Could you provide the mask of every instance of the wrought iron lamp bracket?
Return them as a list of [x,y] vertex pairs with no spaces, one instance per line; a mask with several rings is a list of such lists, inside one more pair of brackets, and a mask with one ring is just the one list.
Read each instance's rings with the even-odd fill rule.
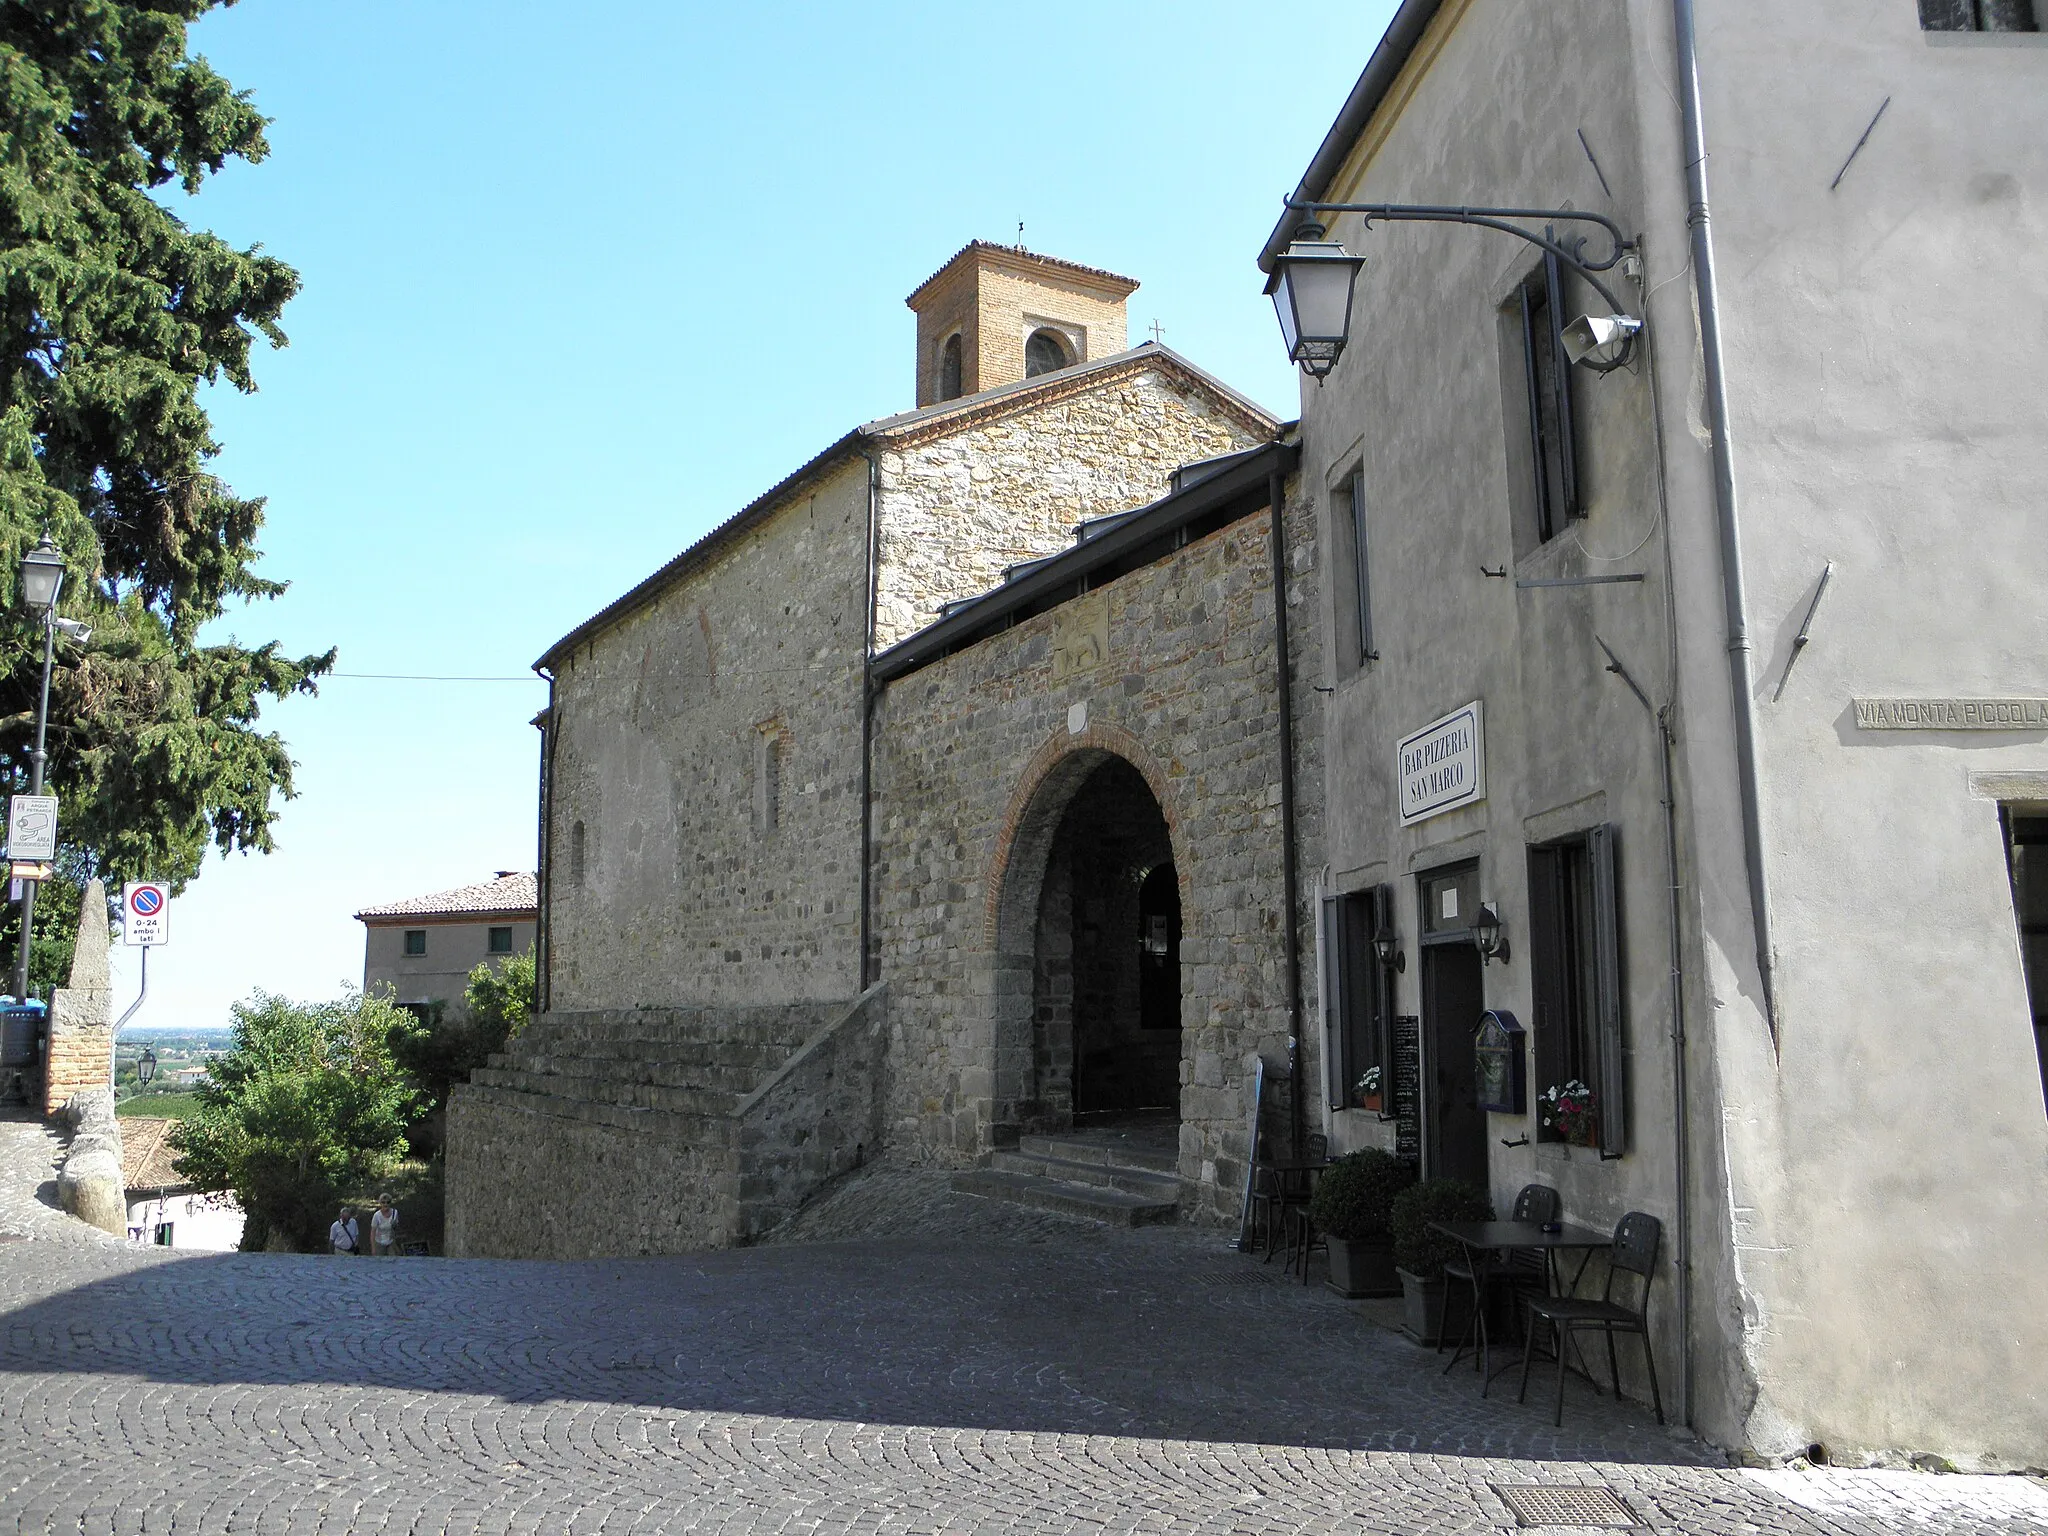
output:
[[[1421,205],[1304,202],[1289,198],[1285,206],[1318,221],[1325,214],[1358,214],[1368,230],[1374,221],[1405,221],[1467,224],[1506,232],[1549,252],[1584,278],[1618,315],[1631,312],[1597,275],[1612,270],[1639,246],[1612,219],[1598,213],[1572,210]],[[1588,260],[1584,254],[1585,236],[1573,236],[1564,241],[1523,227],[1512,220],[1542,220],[1548,223],[1577,222],[1596,226],[1607,236],[1607,251],[1600,260]]]

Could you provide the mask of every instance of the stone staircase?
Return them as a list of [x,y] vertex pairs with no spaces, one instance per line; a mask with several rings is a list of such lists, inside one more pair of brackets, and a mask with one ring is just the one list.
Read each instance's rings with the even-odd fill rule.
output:
[[1181,1195],[1175,1125],[1145,1125],[1139,1127],[1091,1129],[1021,1136],[1016,1149],[991,1152],[984,1166],[954,1174],[950,1183],[955,1190],[1116,1225],[1132,1226],[1175,1221]]
[[775,1006],[560,1012],[540,1016],[453,1093],[449,1111],[449,1252],[477,1256],[581,1257],[604,1254],[676,1252],[746,1242],[788,1214],[819,1184],[861,1160],[879,1144],[880,989],[858,999]]

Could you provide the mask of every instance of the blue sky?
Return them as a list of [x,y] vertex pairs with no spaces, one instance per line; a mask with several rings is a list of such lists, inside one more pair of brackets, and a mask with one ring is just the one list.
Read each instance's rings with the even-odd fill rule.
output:
[[[546,645],[856,423],[912,405],[912,318],[901,300],[970,237],[1011,240],[1140,279],[1129,308],[1134,340],[1158,321],[1167,343],[1285,416],[1298,399],[1252,259],[1386,23],[1390,1],[1296,5],[1277,15],[1226,3],[816,6],[625,1],[598,8],[494,0],[245,0],[196,26],[193,43],[272,118],[270,160],[225,171],[179,211],[237,244],[259,243],[300,269],[305,288],[284,315],[291,346],[257,357],[258,394],[210,393],[223,475],[242,493],[268,497],[264,572],[292,584],[284,598],[230,615],[215,631],[304,653],[340,646],[339,672],[523,678]],[[300,766],[272,856],[216,858],[176,905],[136,1029],[215,1025],[252,989],[328,997],[362,972],[361,906],[533,866],[538,682],[401,683],[341,676],[267,714]]]

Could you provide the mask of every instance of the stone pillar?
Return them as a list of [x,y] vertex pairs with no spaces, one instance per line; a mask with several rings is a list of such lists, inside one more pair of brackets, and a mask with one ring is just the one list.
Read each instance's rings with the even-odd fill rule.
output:
[[111,1086],[113,1034],[110,959],[111,942],[103,884],[96,879],[89,881],[83,894],[77,943],[68,986],[56,989],[51,1000],[45,1079],[45,1116],[54,1116],[76,1093]]

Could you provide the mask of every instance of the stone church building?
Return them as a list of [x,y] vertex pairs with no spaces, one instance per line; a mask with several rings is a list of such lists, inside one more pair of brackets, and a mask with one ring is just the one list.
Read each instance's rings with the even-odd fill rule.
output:
[[[1313,984],[1312,913],[1300,875],[1320,837],[1319,632],[1315,610],[1313,522],[1287,506],[1299,447],[1273,417],[1163,346],[1126,346],[1127,278],[1021,250],[974,242],[915,291],[917,408],[857,427],[553,646],[537,665],[552,682],[541,724],[540,1017],[450,1102],[449,1251],[547,1256],[669,1252],[752,1240],[842,1172],[885,1152],[1001,1182],[1031,1136],[1131,1123],[1162,1147],[1153,1195],[1191,1219],[1234,1219],[1243,1187],[1248,1063],[1287,1064]],[[1105,1190],[1088,1198],[1135,1209],[1140,1197]]]

